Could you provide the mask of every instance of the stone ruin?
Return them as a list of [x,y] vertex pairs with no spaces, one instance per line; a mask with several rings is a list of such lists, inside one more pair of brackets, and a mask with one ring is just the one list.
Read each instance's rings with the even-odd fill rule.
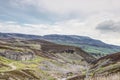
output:
[[16,60],[24,61],[33,59],[35,55],[33,54],[35,53],[29,52],[25,52],[27,53],[21,52],[16,52],[8,50],[9,51],[5,51],[1,53],[0,54],[0,55],[9,59]]

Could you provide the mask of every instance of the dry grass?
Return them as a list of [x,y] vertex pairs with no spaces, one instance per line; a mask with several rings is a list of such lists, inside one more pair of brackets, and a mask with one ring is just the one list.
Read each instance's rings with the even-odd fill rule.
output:
[[100,76],[101,75],[92,77],[86,78],[84,77],[86,76],[78,76],[66,79],[69,80],[120,80],[120,72],[118,73],[108,75],[104,75]]
[[120,73],[115,73],[117,74],[111,74],[107,76],[102,76],[94,77],[90,79],[84,79],[87,80],[120,80]]

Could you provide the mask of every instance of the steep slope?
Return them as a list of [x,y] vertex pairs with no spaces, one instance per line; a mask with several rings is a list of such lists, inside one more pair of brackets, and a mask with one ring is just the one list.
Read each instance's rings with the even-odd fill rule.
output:
[[91,68],[87,69],[85,74],[79,74],[79,75],[68,78],[68,80],[87,80],[85,79],[90,80],[120,80],[120,52],[112,54],[99,58],[99,59],[94,61],[89,67]]
[[103,57],[102,57],[94,62],[94,64],[92,68],[95,74],[103,74],[101,75],[115,73],[120,72],[120,52],[118,53],[111,54]]

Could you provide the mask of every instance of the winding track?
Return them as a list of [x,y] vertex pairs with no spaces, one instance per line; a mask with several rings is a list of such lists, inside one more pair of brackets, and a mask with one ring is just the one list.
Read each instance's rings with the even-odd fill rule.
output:
[[14,70],[16,70],[18,68],[12,64],[14,63],[9,63],[11,64],[7,64],[11,67],[11,71]]

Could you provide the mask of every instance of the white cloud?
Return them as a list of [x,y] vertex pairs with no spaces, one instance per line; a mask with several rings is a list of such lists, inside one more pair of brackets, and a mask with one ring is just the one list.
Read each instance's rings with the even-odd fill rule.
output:
[[87,14],[91,14],[97,12],[95,13],[100,12],[112,12],[110,11],[114,12],[119,10],[120,8],[120,4],[119,6],[120,0],[14,0],[16,1],[12,0],[11,1],[13,2],[11,3],[15,3],[17,4],[26,6],[27,5],[31,5],[35,7],[39,10],[41,11],[42,8],[44,12],[45,11],[48,11],[54,13],[61,14],[76,13]]
[[116,33],[120,34],[120,22],[115,22],[111,20],[102,22],[99,24],[98,25],[96,28],[97,29],[102,33],[106,32],[107,33]]

